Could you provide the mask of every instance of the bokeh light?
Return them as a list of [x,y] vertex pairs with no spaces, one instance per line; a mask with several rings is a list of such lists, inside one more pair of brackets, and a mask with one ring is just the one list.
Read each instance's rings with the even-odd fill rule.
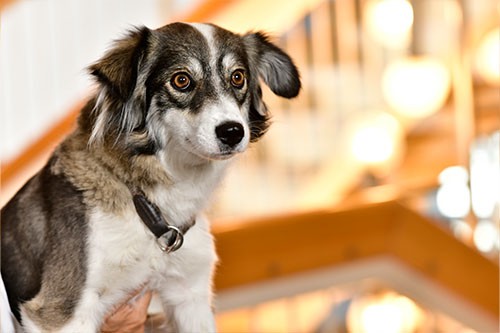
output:
[[349,332],[362,333],[393,333],[414,332],[421,320],[421,311],[417,305],[411,299],[393,292],[386,292],[379,295],[370,295],[354,300],[348,313],[347,324]]
[[492,251],[499,246],[499,232],[497,228],[491,221],[487,220],[482,220],[484,221],[479,221],[474,230],[473,238],[475,246],[482,252],[488,253]]
[[382,88],[384,97],[389,106],[401,115],[411,118],[423,118],[428,116],[439,110],[444,104],[450,91],[451,81],[449,70],[439,61],[430,57],[420,56],[401,59],[388,65],[384,72],[382,79]]
[[500,85],[500,27],[488,32],[481,40],[476,55],[475,63],[478,74],[487,82],[491,84]]
[[413,10],[411,4],[406,0],[372,0],[366,3],[365,9],[364,22],[369,34],[379,43],[390,48],[400,48],[405,46],[409,42],[411,34],[411,30],[413,23]]
[[360,117],[356,117],[353,121],[352,138],[351,145],[352,153],[356,159],[369,166],[380,166],[391,161],[393,157],[397,157],[402,144],[403,131],[397,120],[389,114],[384,112],[369,112]]
[[468,173],[466,169],[458,166],[454,166],[443,170],[439,176],[439,181],[441,184],[437,192],[436,201],[439,212],[444,216],[450,218],[460,218],[464,217],[469,213],[471,204],[470,191],[468,185]]

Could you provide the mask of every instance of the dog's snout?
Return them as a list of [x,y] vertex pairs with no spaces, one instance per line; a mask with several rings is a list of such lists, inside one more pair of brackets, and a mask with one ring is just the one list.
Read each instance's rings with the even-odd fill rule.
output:
[[218,139],[223,143],[231,147],[233,147],[239,143],[240,143],[244,136],[244,129],[241,123],[235,122],[226,122],[216,127],[215,131]]

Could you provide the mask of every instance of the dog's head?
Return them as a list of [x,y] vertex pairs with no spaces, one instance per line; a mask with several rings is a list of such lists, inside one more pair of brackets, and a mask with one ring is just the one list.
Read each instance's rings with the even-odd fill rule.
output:
[[263,80],[275,94],[288,98],[296,97],[300,89],[299,73],[289,56],[270,42],[263,33],[235,34],[214,25],[174,23],[155,30],[143,27],[129,32],[127,36],[117,41],[104,57],[88,68],[99,84],[95,108],[92,115],[90,144],[107,143],[121,146],[132,154],[154,154],[170,146],[202,159],[225,159],[246,149],[249,143],[258,140],[268,128],[269,116],[262,98],[259,78]]

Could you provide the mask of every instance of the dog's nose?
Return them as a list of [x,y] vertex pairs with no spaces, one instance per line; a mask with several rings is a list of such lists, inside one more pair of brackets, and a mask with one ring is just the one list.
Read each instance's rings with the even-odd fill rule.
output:
[[231,147],[233,147],[239,143],[243,139],[244,135],[244,130],[243,126],[239,123],[230,121],[232,122],[226,122],[216,127],[215,131],[218,139],[223,143]]

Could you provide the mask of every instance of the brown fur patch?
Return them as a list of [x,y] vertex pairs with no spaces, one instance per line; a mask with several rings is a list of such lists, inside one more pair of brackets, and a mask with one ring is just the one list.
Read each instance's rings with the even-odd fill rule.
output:
[[76,131],[60,145],[54,154],[58,158],[52,170],[56,174],[63,173],[75,187],[83,192],[84,202],[91,207],[99,207],[105,211],[117,214],[123,213],[131,202],[131,195],[129,189],[137,187],[145,189],[161,184],[167,186],[171,183],[165,171],[155,156],[145,155],[132,156],[122,155],[111,148],[99,145],[88,146],[87,136]]

